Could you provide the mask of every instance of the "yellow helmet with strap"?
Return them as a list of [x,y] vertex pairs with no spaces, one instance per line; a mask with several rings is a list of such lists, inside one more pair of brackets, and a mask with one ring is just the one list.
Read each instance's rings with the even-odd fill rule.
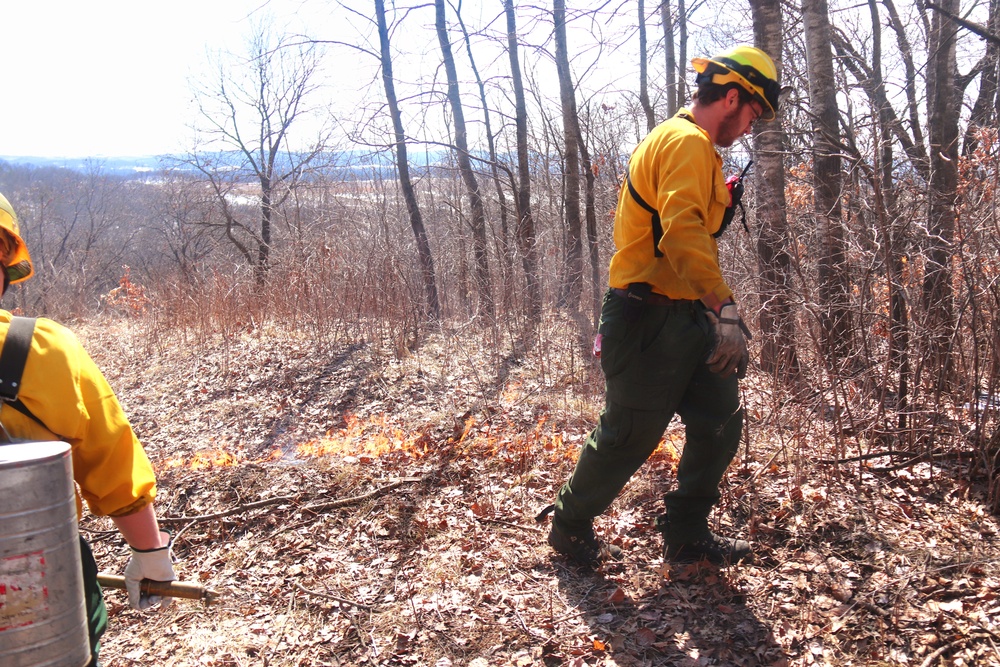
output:
[[719,85],[730,83],[737,83],[748,92],[761,104],[763,112],[760,117],[766,120],[772,120],[776,117],[781,89],[773,61],[765,52],[752,46],[740,45],[710,58],[693,58],[692,64],[698,75],[695,82],[699,85],[709,82]]
[[0,193],[0,236],[0,247],[4,252],[0,259],[8,281],[12,284],[24,281],[33,276],[33,267],[27,247],[20,235],[17,217],[10,203],[4,196]]

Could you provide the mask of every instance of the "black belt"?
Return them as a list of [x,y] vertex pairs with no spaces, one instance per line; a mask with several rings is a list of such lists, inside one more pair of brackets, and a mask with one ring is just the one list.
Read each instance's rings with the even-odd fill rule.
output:
[[[666,296],[651,292],[644,299],[644,303],[654,306],[661,306],[684,305],[693,303],[693,300],[677,299],[673,299]],[[620,288],[611,288],[613,293],[622,298],[628,299],[628,290]]]

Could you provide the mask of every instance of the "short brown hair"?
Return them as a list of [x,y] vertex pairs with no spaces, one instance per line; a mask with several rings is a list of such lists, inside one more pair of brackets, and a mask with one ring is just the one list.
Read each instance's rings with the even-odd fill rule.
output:
[[697,89],[693,96],[700,104],[707,105],[711,104],[718,100],[723,99],[728,94],[729,90],[735,89],[738,91],[741,105],[746,104],[755,99],[753,95],[738,83],[732,82],[724,84],[717,84],[710,82],[703,82]]

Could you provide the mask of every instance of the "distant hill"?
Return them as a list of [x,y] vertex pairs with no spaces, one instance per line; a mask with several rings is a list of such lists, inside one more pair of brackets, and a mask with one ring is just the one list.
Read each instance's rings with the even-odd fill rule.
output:
[[[62,157],[8,156],[0,155],[0,163],[6,163],[13,167],[66,169],[83,173],[98,167],[102,173],[128,177],[140,176],[165,169],[185,171],[193,168],[183,164],[187,156],[179,155],[118,156],[108,157]],[[395,173],[395,162],[391,152],[383,150],[349,150],[330,152],[312,161],[308,173],[302,176],[307,179],[316,174],[339,179],[364,180],[375,178],[393,178]],[[409,156],[410,168],[413,173],[419,175],[433,173],[440,168],[450,169],[447,151],[440,150],[428,151],[411,150]],[[204,154],[218,165],[230,164],[234,169],[246,160],[241,153],[234,151],[209,153]],[[280,169],[289,167],[278,165]],[[280,159],[288,159],[283,155]]]
[[80,172],[86,171],[93,166],[98,166],[103,172],[126,176],[162,169],[164,162],[174,163],[175,156],[126,156],[104,157],[49,157],[27,156],[6,156],[0,155],[0,161],[5,162],[13,166],[25,167],[29,166],[67,169]]

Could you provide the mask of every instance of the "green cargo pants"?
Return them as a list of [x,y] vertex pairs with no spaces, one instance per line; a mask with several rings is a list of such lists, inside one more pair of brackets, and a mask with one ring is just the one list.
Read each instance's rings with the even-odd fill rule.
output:
[[86,667],[99,667],[98,657],[100,646],[100,639],[108,626],[108,613],[105,605],[101,588],[97,579],[98,575],[97,565],[88,543],[80,536],[81,560],[82,564],[89,637],[91,652],[91,660]]
[[686,429],[686,442],[678,467],[676,488],[663,496],[670,529],[666,535],[667,543],[684,543],[703,538],[708,530],[708,514],[720,498],[718,486],[738,447],[743,421],[736,376],[723,378],[709,370],[705,362],[713,341],[710,326],[701,302],[676,302],[670,305],[644,305],[637,319],[627,322],[624,313],[625,299],[609,290],[604,299],[599,331],[602,335],[601,363],[606,379],[606,404],[597,426],[584,443],[573,474],[557,494],[554,521],[568,531],[586,530],[593,518],[603,513],[635,472],[654,451],[674,414],[679,414]]

